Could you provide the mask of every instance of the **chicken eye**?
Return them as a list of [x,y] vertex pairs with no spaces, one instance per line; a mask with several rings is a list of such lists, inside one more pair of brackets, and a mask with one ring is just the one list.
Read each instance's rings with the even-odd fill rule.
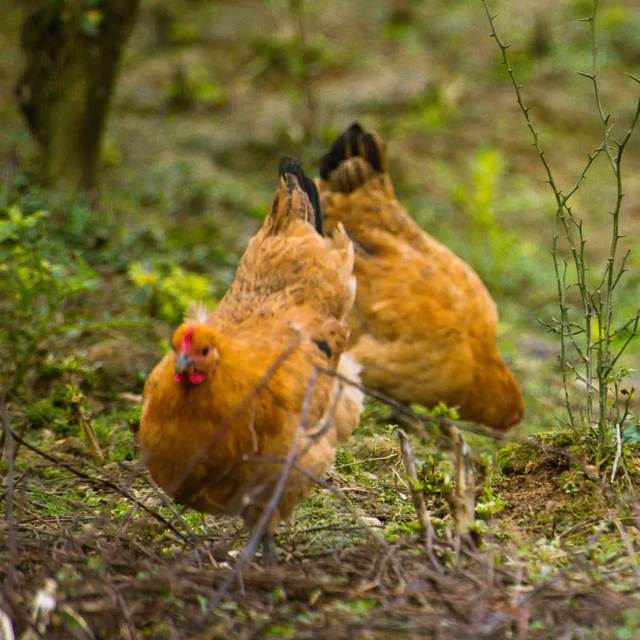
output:
[[209,346],[206,346],[206,347],[202,349],[202,356],[206,356],[208,355],[210,350]]

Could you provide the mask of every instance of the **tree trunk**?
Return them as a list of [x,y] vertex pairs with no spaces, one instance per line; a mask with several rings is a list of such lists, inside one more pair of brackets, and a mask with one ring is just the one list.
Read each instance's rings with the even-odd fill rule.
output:
[[139,0],[100,0],[91,4],[81,0],[39,0],[26,16],[22,28],[22,46],[26,60],[25,68],[16,86],[16,96],[23,115],[40,148],[42,178],[45,183],[68,190],[93,190],[97,184],[97,168],[103,130],[123,48],[136,20]]

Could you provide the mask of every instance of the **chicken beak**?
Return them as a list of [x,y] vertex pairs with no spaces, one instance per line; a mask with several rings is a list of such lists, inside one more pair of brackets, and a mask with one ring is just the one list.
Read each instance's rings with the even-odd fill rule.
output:
[[512,416],[511,416],[504,422],[504,426],[503,429],[506,430],[518,424],[522,421],[523,417],[523,415],[519,413]]
[[182,353],[177,356],[175,363],[175,370],[176,374],[188,373],[194,370],[195,364],[192,358],[186,354]]

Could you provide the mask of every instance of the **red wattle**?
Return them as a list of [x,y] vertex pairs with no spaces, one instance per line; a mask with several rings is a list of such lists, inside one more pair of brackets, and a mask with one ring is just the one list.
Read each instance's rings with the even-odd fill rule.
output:
[[193,384],[198,384],[203,382],[205,378],[205,373],[195,371],[191,373],[189,373],[189,381]]

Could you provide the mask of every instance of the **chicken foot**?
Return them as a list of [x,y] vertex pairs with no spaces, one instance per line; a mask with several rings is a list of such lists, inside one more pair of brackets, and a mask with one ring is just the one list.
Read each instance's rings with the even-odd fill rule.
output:
[[269,533],[264,533],[261,539],[261,545],[263,565],[266,566],[272,566],[278,563],[278,555],[273,534]]

